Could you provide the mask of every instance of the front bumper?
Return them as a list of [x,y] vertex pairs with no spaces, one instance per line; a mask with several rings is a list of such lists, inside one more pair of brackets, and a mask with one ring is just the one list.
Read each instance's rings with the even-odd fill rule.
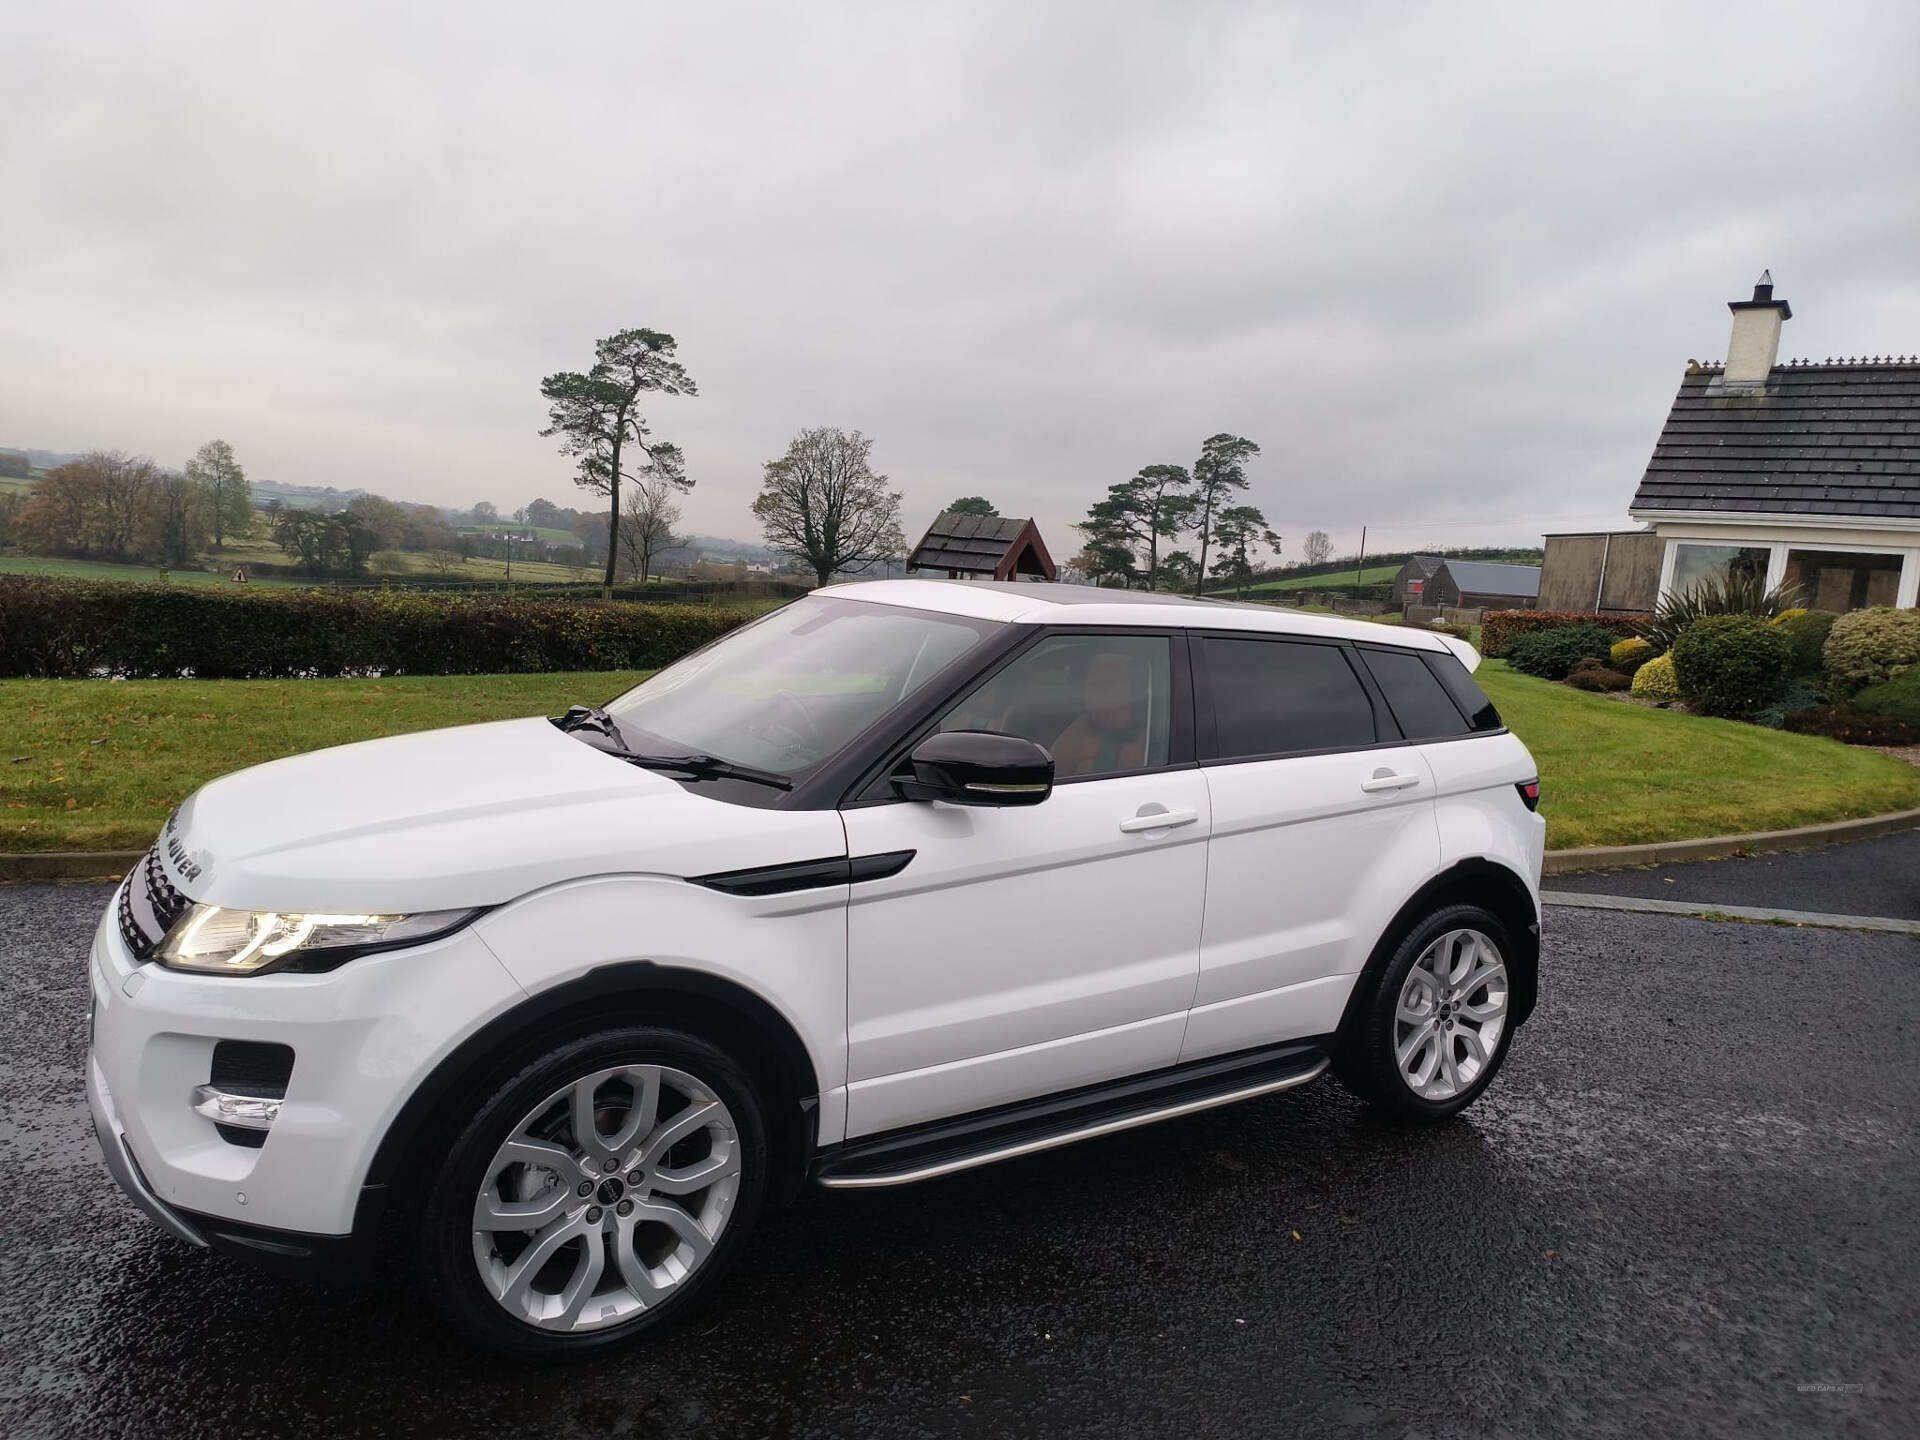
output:
[[[151,1219],[178,1238],[271,1260],[338,1249],[364,1220],[363,1192],[376,1148],[410,1094],[463,1039],[524,996],[485,944],[470,930],[418,947],[363,957],[326,974],[231,977],[186,974],[135,961],[121,939],[110,911],[95,935],[89,962],[93,1017],[86,1089],[102,1154],[117,1183]],[[214,1046],[223,1039],[286,1044],[296,1055],[282,1108],[259,1149],[233,1143],[193,1107],[195,1089],[208,1081]]]

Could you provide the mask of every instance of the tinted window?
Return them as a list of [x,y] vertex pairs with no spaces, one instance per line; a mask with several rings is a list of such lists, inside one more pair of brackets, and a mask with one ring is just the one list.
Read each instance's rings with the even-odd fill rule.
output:
[[1496,709],[1463,664],[1452,654],[1431,653],[1424,656],[1429,667],[1445,687],[1455,702],[1467,714],[1472,731],[1493,731],[1503,728],[1503,722]]
[[941,730],[981,730],[1023,737],[1043,746],[1054,757],[1056,779],[1126,772],[1166,765],[1170,741],[1171,642],[1166,636],[1082,635],[1045,638],[974,691],[941,721]]
[[1208,638],[1205,643],[1205,660],[1213,704],[1219,758],[1232,758],[1320,749],[1355,748],[1372,744],[1377,739],[1371,702],[1342,650],[1336,646],[1280,641]]
[[1379,686],[1404,736],[1411,740],[1427,740],[1454,737],[1467,733],[1470,727],[1438,678],[1429,670],[1420,654],[1407,651],[1361,650],[1364,661]]

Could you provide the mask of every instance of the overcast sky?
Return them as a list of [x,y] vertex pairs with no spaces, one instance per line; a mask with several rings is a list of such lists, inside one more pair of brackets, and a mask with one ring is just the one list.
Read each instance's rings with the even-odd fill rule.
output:
[[205,438],[225,436],[255,476],[450,504],[584,501],[542,427],[541,376],[589,364],[595,338],[628,325],[672,331],[702,394],[657,404],[656,429],[688,452],[691,528],[749,539],[760,468],[805,424],[863,428],[904,497],[909,539],[944,501],[971,492],[1038,519],[1057,556],[1079,548],[1068,526],[1112,483],[1150,462],[1191,463],[1206,435],[1228,429],[1260,442],[1252,493],[1296,558],[1310,528],[1374,546],[1532,541],[1542,530],[1619,525],[1686,360],[1724,355],[1729,313],[1766,265],[1793,306],[1782,355],[1920,353],[1920,5],[1248,4],[643,4],[61,3],[0,6],[0,444],[64,450],[120,446],[178,464]]

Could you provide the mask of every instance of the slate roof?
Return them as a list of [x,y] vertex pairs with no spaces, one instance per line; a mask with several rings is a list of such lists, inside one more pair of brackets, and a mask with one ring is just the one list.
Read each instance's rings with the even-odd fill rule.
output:
[[1795,362],[1774,366],[1763,388],[1745,393],[1726,390],[1720,366],[1690,366],[1629,510],[1653,519],[1662,511],[1731,512],[1920,519],[1920,364],[1899,360],[1823,364]]
[[1027,519],[1018,517],[986,517],[961,513],[945,512],[937,517],[909,559],[907,567],[991,573],[1028,524]]
[[1403,571],[1411,572],[1412,576],[1423,580],[1431,577],[1438,569],[1443,562],[1443,556],[1415,554],[1410,556],[1403,566]]
[[1518,597],[1538,597],[1541,567],[1448,559],[1442,566],[1460,594],[1485,594]]

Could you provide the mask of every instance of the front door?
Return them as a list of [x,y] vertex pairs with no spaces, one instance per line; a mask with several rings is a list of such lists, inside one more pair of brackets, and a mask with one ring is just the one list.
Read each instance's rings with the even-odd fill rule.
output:
[[1056,788],[1040,806],[1001,809],[901,801],[854,806],[842,812],[852,856],[914,851],[899,874],[855,886],[848,917],[849,1137],[868,1135],[1174,1064],[1196,980],[1210,818],[1207,784],[1193,762],[1184,639],[1168,634],[1068,632],[1043,636],[971,690],[937,727],[1017,734],[1045,746],[1056,760]]

